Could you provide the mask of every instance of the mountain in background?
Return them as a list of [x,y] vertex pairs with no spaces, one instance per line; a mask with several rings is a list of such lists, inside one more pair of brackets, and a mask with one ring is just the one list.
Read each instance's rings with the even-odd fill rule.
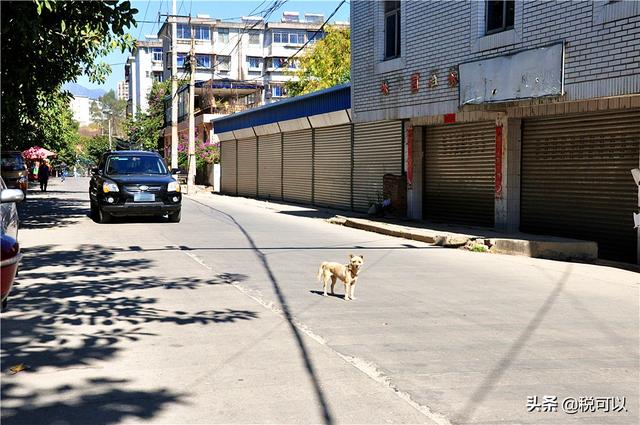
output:
[[67,90],[72,94],[76,96],[83,96],[87,97],[91,99],[97,99],[105,94],[105,90],[101,89],[90,89],[76,83],[71,82],[63,85],[63,90]]

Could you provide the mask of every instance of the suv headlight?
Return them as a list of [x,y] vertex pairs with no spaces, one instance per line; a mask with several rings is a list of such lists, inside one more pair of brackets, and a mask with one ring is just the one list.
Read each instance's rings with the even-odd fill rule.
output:
[[181,190],[180,184],[176,181],[173,181],[168,184],[167,189],[168,192],[180,192]]
[[115,182],[105,181],[103,183],[103,191],[104,193],[115,192],[119,192],[119,190],[118,186]]

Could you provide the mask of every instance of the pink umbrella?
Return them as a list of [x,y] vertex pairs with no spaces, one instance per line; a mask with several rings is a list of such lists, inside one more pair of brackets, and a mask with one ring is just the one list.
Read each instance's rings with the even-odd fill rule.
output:
[[38,146],[34,146],[22,152],[23,157],[26,159],[44,159],[50,156],[55,156],[56,154],[44,148]]

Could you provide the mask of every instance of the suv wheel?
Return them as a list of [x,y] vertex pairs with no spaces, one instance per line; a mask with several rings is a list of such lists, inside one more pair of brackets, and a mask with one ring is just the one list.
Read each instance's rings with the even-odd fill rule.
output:
[[111,214],[108,213],[103,211],[100,207],[96,206],[97,212],[97,221],[101,224],[109,223],[111,220]]
[[168,215],[169,222],[176,223],[180,222],[181,218],[181,210],[179,210],[174,213]]

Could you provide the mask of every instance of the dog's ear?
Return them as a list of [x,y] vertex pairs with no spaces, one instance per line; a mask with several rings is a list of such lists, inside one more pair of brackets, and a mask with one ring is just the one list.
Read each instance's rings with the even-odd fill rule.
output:
[[364,260],[364,255],[360,255],[361,259]]
[[350,259],[354,257],[354,254],[349,254],[349,257]]

